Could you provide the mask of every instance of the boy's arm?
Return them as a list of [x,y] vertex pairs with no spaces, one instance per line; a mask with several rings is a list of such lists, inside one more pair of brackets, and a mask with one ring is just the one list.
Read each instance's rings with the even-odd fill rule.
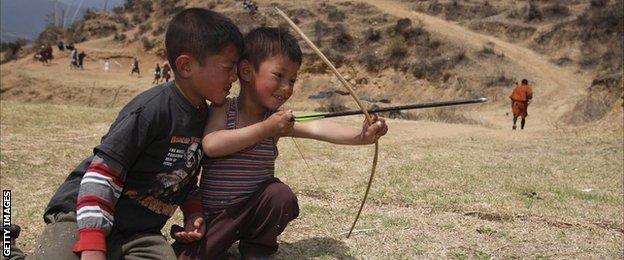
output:
[[87,169],[83,178],[80,184],[80,188],[77,200],[77,206],[76,210],[78,227],[79,231],[78,240],[74,246],[73,252],[92,251],[99,251],[106,252],[106,236],[109,234],[114,222],[114,207],[122,191],[125,178],[125,172],[122,166],[114,160],[102,153],[97,153],[94,157],[92,162]]
[[199,214],[203,212],[203,208],[201,202],[201,194],[200,190],[196,187],[194,187],[194,189],[190,191],[187,197],[183,203],[180,207],[181,210],[185,219],[189,216],[196,214]]
[[114,222],[115,212],[115,206],[122,192],[127,172],[136,159],[153,139],[152,121],[144,119],[141,114],[142,108],[132,112],[119,116],[102,140],[101,144],[94,149],[95,156],[85,173],[80,185],[76,208],[78,229],[78,240],[74,245],[73,251],[77,253],[85,251],[95,251],[106,252],[106,237],[110,232]]
[[248,126],[236,129],[225,129],[227,105],[211,110],[211,117],[207,123],[202,141],[202,149],[207,156],[214,157],[218,157],[228,155],[237,152],[253,145],[269,137],[282,135],[291,130],[293,124],[290,120],[292,117],[292,111],[278,111],[265,120]]
[[362,129],[359,129],[329,120],[320,120],[304,123],[299,123],[294,125],[292,135],[293,137],[313,139],[337,144],[350,145],[358,145],[374,143],[380,136],[385,135],[388,129],[384,119],[374,116],[375,123],[369,126],[367,122],[364,122]]

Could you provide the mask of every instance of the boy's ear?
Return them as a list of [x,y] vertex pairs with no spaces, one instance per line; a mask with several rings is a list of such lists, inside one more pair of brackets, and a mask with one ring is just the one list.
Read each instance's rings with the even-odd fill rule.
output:
[[239,78],[244,81],[246,82],[250,82],[253,74],[253,66],[249,61],[245,59],[241,59],[238,64],[238,70]]
[[186,54],[181,54],[183,55],[178,56],[175,61],[175,66],[178,73],[182,78],[187,78],[191,76],[193,69],[193,68],[195,61],[192,57]]

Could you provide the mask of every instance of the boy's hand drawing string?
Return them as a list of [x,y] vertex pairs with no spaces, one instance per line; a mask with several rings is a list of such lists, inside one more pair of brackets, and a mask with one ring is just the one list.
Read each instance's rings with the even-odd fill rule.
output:
[[[295,23],[282,11],[279,8],[275,7],[276,10],[279,15],[286,20],[289,25],[294,29],[313,50],[328,66],[336,76],[342,84],[349,92],[351,96],[355,101],[365,116],[368,123],[372,125],[374,123],[372,118],[350,85],[325,56],[309,39]],[[371,172],[365,193],[363,197],[362,201],[357,214],[351,227],[346,237],[349,238],[358,220],[363,208],[365,203],[375,174],[378,158],[378,141],[375,141],[375,147],[373,160],[372,165]]]

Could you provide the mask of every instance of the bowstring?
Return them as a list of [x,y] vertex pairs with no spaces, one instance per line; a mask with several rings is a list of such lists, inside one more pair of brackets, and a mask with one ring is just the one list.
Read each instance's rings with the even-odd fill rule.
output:
[[[314,182],[318,190],[324,195],[327,193],[323,190],[318,180],[312,171],[310,165],[307,160],[304,156],[301,148],[294,137],[290,137],[299,155],[304,162],[306,166],[306,170],[310,176],[311,175]],[[273,27],[280,27],[280,20],[274,17],[270,13],[258,12],[263,16],[267,22],[267,24],[272,24]],[[324,200],[331,213],[335,211],[330,202],[326,200],[321,196],[320,200]]]

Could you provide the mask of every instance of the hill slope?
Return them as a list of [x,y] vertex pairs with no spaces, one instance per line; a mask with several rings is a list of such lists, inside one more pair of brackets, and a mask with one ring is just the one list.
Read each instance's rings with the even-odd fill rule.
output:
[[[114,13],[92,14],[83,22],[64,32],[49,30],[40,37],[41,41],[52,41],[59,32],[70,38],[88,40],[78,47],[89,51],[89,58],[100,63],[106,58],[123,65],[134,56],[148,62],[150,68],[155,65],[152,61],[163,61],[164,48],[162,39],[167,21],[176,12],[185,7],[199,6],[212,8],[228,15],[245,31],[254,26],[263,25],[276,26],[285,24],[273,13],[272,6],[278,6],[287,12],[338,66],[341,71],[358,87],[359,94],[372,104],[385,105],[374,101],[385,100],[392,104],[480,96],[486,96],[492,101],[481,112],[501,114],[508,111],[507,97],[515,81],[526,78],[535,86],[536,98],[532,106],[540,113],[532,113],[532,117],[546,125],[562,121],[576,124],[599,120],[610,113],[621,113],[618,105],[622,94],[621,76],[597,81],[593,70],[579,70],[572,66],[561,66],[551,62],[552,57],[532,49],[530,44],[509,41],[469,29],[464,26],[410,9],[411,4],[398,1],[344,1],[334,2],[300,1],[295,4],[285,1],[269,2],[259,1],[259,13],[251,16],[235,1],[204,2],[200,1],[150,1],[140,0],[130,2]],[[346,106],[353,107],[348,98],[337,96],[319,102],[306,98],[321,91],[332,91],[342,89],[311,51],[302,43],[305,56],[300,83],[302,87],[289,104],[292,108],[307,110]],[[480,116],[472,116],[459,110],[447,110],[452,114],[433,113],[425,118],[469,123],[499,124]],[[28,91],[14,92],[4,85],[5,97],[35,101],[48,94],[31,97]],[[508,2],[500,2],[505,4],[492,14],[497,15],[514,10]],[[405,113],[404,118],[423,118],[419,113]],[[606,99],[606,102],[593,102],[597,99]],[[85,92],[84,88],[78,88],[76,92]]]

